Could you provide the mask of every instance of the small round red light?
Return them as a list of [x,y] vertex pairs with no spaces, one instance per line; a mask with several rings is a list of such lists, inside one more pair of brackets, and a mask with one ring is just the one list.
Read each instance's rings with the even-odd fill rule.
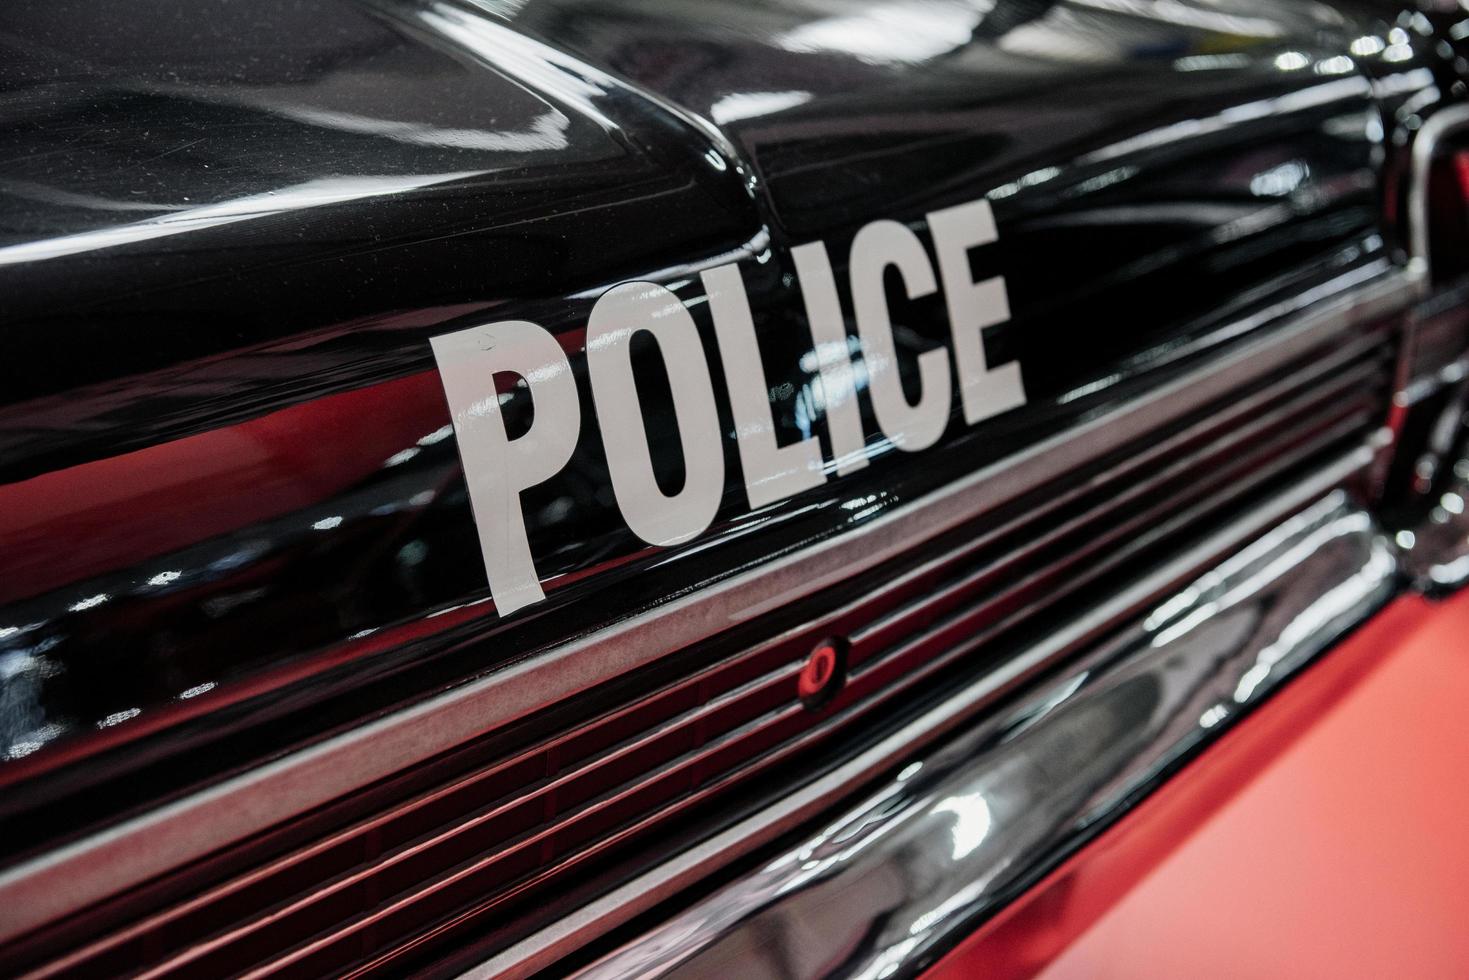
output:
[[824,640],[814,648],[799,673],[797,683],[799,698],[810,707],[815,707],[827,700],[842,683],[843,657],[843,647],[837,640]]

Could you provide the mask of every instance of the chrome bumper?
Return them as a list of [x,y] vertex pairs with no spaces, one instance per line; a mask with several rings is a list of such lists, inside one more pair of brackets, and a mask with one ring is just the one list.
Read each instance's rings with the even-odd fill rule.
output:
[[[1398,551],[1370,516],[1341,491],[1320,492],[1362,463],[1357,457],[1224,530],[1199,550],[1254,538],[1166,599],[1134,615],[1129,624],[1012,707],[892,774],[870,796],[777,857],[588,967],[582,977],[673,976],[769,978],[910,976],[927,965],[990,914],[1063,860],[1339,637],[1393,597],[1399,580]],[[954,712],[987,692],[964,689],[933,710]],[[1096,625],[1079,623],[1031,656],[1052,657],[1050,647]],[[1276,522],[1261,534],[1258,525],[1274,516]]]

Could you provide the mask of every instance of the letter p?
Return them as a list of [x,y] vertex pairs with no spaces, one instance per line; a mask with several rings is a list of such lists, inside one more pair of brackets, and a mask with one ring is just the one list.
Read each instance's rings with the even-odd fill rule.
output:
[[[552,477],[566,465],[575,449],[580,429],[580,405],[569,362],[554,336],[531,321],[501,321],[430,339],[449,405],[491,590],[499,616],[545,599],[530,550],[520,492]],[[532,398],[533,418],[529,429],[515,440],[508,437],[493,376],[502,372],[515,373],[525,380]]]

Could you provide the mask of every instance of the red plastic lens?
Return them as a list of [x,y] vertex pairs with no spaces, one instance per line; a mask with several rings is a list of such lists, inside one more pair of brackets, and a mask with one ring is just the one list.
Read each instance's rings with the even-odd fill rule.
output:
[[815,707],[817,703],[825,701],[839,686],[842,667],[842,651],[840,643],[834,640],[824,640],[814,648],[798,675],[798,692],[800,699],[810,707]]

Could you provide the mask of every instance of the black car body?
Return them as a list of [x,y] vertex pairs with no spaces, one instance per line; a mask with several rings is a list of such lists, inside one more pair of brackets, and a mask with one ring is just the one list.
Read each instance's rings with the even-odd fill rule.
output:
[[[0,959],[16,972],[198,974],[733,970],[735,975],[913,975],[1412,579],[1452,565],[1455,534],[1410,554],[1388,532],[1419,527],[1451,474],[1462,336],[1453,221],[1428,228],[1430,184],[1451,150],[1464,83],[1452,18],[1383,4],[1177,0],[870,0],[701,3],[453,0],[175,5],[129,0],[13,7],[0,16],[0,819]],[[902,847],[859,875],[841,847],[952,779],[1002,780],[985,847],[935,863],[921,845],[941,824],[902,824]],[[791,938],[801,918],[823,922],[822,938]]]

